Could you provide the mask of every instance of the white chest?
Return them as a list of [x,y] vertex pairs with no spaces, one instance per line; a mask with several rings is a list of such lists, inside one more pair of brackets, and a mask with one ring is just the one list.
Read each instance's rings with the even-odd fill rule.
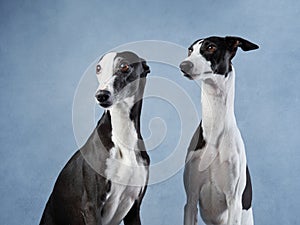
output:
[[114,147],[114,148],[110,150],[110,157],[106,161],[106,171],[105,169],[106,178],[110,180],[113,184],[114,183],[127,186],[136,186],[140,187],[145,185],[147,172],[145,167],[138,154],[135,150],[122,149],[118,147]]
[[110,110],[112,127],[112,135],[111,139],[114,144],[113,148],[109,150],[109,156],[106,160],[106,165],[105,176],[111,183],[111,188],[107,196],[106,201],[103,207],[102,224],[105,225],[117,225],[121,222],[145,188],[148,176],[148,171],[144,164],[143,160],[140,155],[139,149],[137,149],[138,136],[133,121],[129,118],[130,110],[127,105],[133,105],[130,102],[134,99],[127,99],[126,103],[120,103]]
[[104,205],[102,223],[108,225],[115,225],[119,224],[128,212],[133,205],[135,201],[139,196],[142,192],[146,184],[148,174],[146,169],[143,164],[138,162],[135,150],[121,149],[119,147],[115,147],[110,150],[110,157],[106,160],[106,164],[107,168],[105,172],[107,179],[111,181],[111,187],[110,191],[107,196],[107,199]]

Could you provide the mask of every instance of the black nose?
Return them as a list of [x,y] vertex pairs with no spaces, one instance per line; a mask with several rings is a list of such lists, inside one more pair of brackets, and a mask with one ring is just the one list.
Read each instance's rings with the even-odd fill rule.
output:
[[110,98],[111,94],[109,91],[105,90],[100,90],[96,92],[95,96],[96,98],[99,102],[100,103],[104,103]]
[[188,61],[184,61],[180,64],[180,68],[182,72],[186,73],[190,72],[190,71],[193,67],[194,66],[192,62]]

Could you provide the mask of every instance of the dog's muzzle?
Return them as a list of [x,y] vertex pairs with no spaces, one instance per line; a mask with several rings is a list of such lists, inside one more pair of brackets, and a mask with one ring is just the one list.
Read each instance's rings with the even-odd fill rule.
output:
[[96,92],[95,96],[97,100],[102,107],[106,108],[112,105],[111,98],[111,93],[109,91],[105,90],[100,90]]
[[188,61],[184,61],[180,64],[180,68],[183,73],[190,73],[191,69],[195,66],[194,65],[192,62]]
[[184,76],[189,77],[187,78],[192,79],[192,76],[190,75],[191,73],[191,71],[194,66],[194,64],[192,62],[188,61],[183,61],[182,63],[181,61],[180,68],[182,72],[183,72]]

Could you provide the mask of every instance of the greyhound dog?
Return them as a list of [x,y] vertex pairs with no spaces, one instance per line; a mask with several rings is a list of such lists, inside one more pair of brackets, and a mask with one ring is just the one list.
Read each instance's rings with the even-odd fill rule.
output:
[[132,52],[111,52],[104,55],[96,65],[96,72],[99,83],[99,87],[95,96],[97,101],[105,110],[96,127],[82,148],[75,153],[60,173],[45,208],[40,224],[55,225],[117,225],[123,221],[125,225],[140,225],[140,206],[146,190],[149,173],[149,165],[150,161],[140,132],[140,117],[142,105],[142,99],[147,75],[150,71],[145,61]]
[[203,220],[207,225],[249,225],[253,224],[252,206],[252,189],[249,171],[247,166],[245,150],[243,141],[235,119],[234,110],[235,72],[231,62],[236,53],[238,47],[245,51],[257,49],[257,45],[239,37],[209,37],[204,39],[200,39],[194,42],[188,49],[188,57],[180,64],[180,68],[184,75],[190,79],[194,80],[198,79],[202,81],[202,91],[201,95],[202,109],[202,120],[191,141],[186,158],[186,163],[184,173],[184,181],[187,198],[187,200],[184,210],[184,225],[193,225],[197,224],[197,205],[199,201],[200,213]]

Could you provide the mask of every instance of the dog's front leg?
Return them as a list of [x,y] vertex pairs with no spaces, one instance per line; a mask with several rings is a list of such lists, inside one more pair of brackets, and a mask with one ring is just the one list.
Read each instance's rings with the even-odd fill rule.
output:
[[228,220],[227,225],[241,225],[242,209],[242,196],[241,198],[242,193],[240,189],[240,181],[239,176],[240,178],[240,171],[236,168],[239,168],[239,163],[237,162],[229,164],[229,168],[231,168],[230,172],[231,171],[228,181],[232,181],[231,182],[227,182],[227,187],[225,192],[227,205],[228,209]]
[[240,198],[236,198],[232,199],[232,198],[227,200],[228,208],[228,220],[227,225],[243,225],[241,224],[242,212],[242,203]]
[[224,189],[224,194],[226,195],[226,199],[228,211],[228,220],[227,225],[241,225],[242,209],[242,193],[243,179],[241,179],[241,174],[240,167],[241,163],[238,155],[235,155],[223,164],[224,171],[228,171],[223,175],[226,179],[225,185],[223,191]]
[[187,202],[184,208],[184,225],[197,225],[198,211],[197,205],[199,201],[199,195],[191,193],[188,193],[187,195]]
[[124,221],[124,225],[141,225],[140,214],[140,204],[137,199],[134,204],[128,213],[125,217],[123,221]]
[[187,203],[184,208],[184,225],[196,225],[197,223],[197,214],[198,210],[197,209],[197,205],[192,204],[188,203]]
[[197,205],[198,205],[200,197],[200,188],[201,184],[200,180],[196,179],[195,180],[195,176],[200,177],[198,169],[198,159],[194,160],[193,155],[194,152],[190,152],[190,157],[185,166],[184,175],[184,182],[187,199],[186,204],[184,208],[184,225],[197,225],[198,211]]

